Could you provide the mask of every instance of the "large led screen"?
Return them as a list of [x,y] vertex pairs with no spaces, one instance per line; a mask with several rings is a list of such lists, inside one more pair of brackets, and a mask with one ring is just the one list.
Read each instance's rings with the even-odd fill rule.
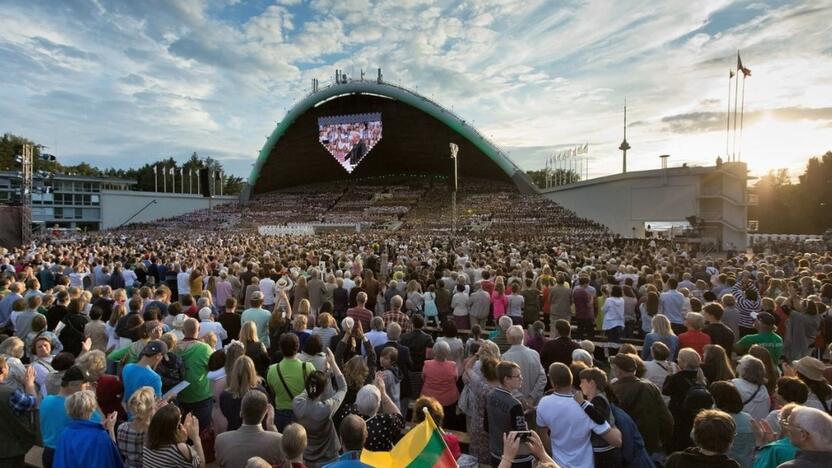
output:
[[320,117],[318,121],[319,131],[319,141],[335,159],[350,174],[382,137],[382,130],[381,113],[364,113],[347,115]]

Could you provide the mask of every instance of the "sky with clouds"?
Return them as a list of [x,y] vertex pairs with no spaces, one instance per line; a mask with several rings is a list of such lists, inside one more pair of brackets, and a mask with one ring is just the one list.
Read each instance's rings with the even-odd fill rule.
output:
[[445,105],[501,146],[524,169],[541,169],[548,154],[573,145],[590,144],[590,177],[606,175],[619,171],[623,100],[628,102],[630,170],[658,168],[660,154],[671,154],[670,164],[709,164],[725,153],[728,70],[735,65],[738,48],[752,75],[746,80],[744,131],[739,147],[752,172],[759,175],[771,168],[788,167],[797,175],[808,157],[832,150],[832,5],[831,1],[630,1],[472,0],[466,1],[388,0],[0,0],[0,132],[20,133],[46,145],[65,163],[87,162],[104,167],[131,167],[169,155],[182,161],[194,151],[220,159],[230,172],[246,177],[263,142],[286,111],[309,90],[312,77],[327,86],[338,67],[357,77],[362,67],[372,77],[380,66],[387,81],[404,85]]

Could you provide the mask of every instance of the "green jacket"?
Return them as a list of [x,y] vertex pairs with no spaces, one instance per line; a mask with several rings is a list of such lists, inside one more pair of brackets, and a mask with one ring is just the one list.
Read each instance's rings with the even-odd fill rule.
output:
[[185,379],[191,384],[178,395],[177,400],[184,403],[196,403],[213,397],[213,393],[211,383],[208,377],[208,362],[213,350],[209,345],[203,342],[194,340],[189,340],[178,344],[173,352],[182,358],[185,369]]

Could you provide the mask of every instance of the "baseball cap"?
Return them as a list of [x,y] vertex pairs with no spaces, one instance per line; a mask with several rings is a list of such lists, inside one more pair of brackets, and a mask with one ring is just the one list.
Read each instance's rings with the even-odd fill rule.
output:
[[758,313],[752,313],[752,318],[759,321],[763,324],[768,326],[772,326],[776,325],[776,321],[775,317],[771,314],[767,312],[762,312]]
[[76,365],[73,365],[65,371],[61,379],[62,385],[66,386],[67,385],[73,382],[77,382],[81,381],[90,382],[94,381],[94,380],[87,371]]
[[155,341],[150,341],[146,344],[141,353],[142,356],[154,356],[158,354],[167,354],[168,351],[167,346],[164,342],[157,340],[153,340]]

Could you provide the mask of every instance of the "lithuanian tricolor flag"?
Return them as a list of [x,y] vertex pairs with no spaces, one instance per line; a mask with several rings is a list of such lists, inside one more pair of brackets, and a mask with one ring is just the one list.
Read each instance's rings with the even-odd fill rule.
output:
[[452,454],[445,443],[440,430],[435,424],[430,415],[426,413],[426,419],[412,429],[388,452],[375,452],[363,450],[359,461],[378,468],[454,468],[458,466]]

